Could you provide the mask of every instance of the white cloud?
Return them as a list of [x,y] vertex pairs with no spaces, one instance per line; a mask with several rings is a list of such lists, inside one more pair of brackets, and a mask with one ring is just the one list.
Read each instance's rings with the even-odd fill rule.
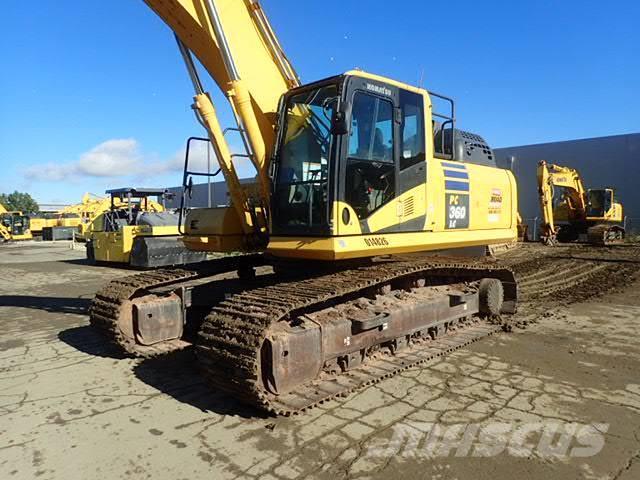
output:
[[73,175],[74,169],[73,165],[68,164],[64,165],[51,163],[36,165],[27,168],[24,172],[24,176],[26,180],[40,181],[43,182],[54,182],[67,179]]
[[[208,143],[200,141],[195,141],[191,143],[189,155],[189,168],[191,171],[206,172],[208,162],[210,165],[210,170],[214,172],[218,169],[218,164],[216,156],[212,148],[207,149]],[[184,167],[186,146],[180,150],[167,162],[166,167],[178,171],[182,171]],[[209,153],[209,163],[207,160],[207,153]]]
[[[101,143],[80,155],[77,161],[62,163],[49,163],[33,165],[24,170],[23,174],[26,181],[47,182],[74,181],[89,177],[100,179],[128,177],[137,180],[147,180],[161,175],[182,173],[184,165],[185,149],[181,149],[168,159],[161,159],[156,155],[143,152],[138,141],[132,138],[124,139],[111,139]],[[206,172],[207,166],[207,144],[203,142],[194,142],[191,147],[189,168],[193,171]],[[243,177],[256,175],[248,158],[239,157],[234,160],[239,176]],[[215,172],[218,168],[218,163],[212,148],[210,154],[211,171]]]
[[113,139],[102,143],[81,155],[79,160],[76,165],[77,174],[98,177],[106,177],[123,176],[138,173],[143,166],[143,159],[140,153],[138,142],[134,139],[131,138],[127,139]]
[[78,177],[121,177],[139,173],[143,167],[143,160],[138,143],[135,139],[111,139],[99,144],[81,155],[77,161],[64,163],[50,163],[34,165],[24,170],[24,175],[27,180],[45,182],[67,180],[72,180]]

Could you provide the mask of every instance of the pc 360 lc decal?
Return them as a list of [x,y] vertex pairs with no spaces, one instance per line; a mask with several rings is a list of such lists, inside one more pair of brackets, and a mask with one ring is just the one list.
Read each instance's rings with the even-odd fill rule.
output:
[[460,194],[446,193],[445,214],[445,229],[458,229],[469,228],[469,194]]

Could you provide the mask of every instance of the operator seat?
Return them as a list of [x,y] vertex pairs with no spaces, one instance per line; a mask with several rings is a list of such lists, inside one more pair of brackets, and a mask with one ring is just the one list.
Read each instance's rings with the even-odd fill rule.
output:
[[384,139],[382,131],[380,128],[376,128],[374,133],[373,152],[373,156],[372,160],[383,161],[390,161],[390,154],[389,156],[390,149],[384,145]]

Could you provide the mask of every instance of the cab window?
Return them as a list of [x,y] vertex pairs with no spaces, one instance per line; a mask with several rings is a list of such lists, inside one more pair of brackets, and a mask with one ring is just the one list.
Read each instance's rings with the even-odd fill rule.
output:
[[345,193],[346,199],[356,213],[359,219],[365,219],[395,197],[394,127],[393,104],[385,99],[362,92],[356,92],[353,101],[346,175],[346,184]]
[[610,211],[613,206],[613,192],[609,190],[605,191],[604,211],[604,215],[605,215]]
[[400,154],[400,169],[403,170],[423,161],[424,163],[426,157],[425,152],[424,106],[423,97],[415,93],[404,90],[400,90],[400,106],[402,113],[402,146]]

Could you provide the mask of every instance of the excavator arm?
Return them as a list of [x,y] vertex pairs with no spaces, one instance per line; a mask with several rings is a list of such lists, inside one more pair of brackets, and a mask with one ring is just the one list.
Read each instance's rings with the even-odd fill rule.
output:
[[[207,131],[229,190],[230,197],[245,237],[260,236],[266,232],[270,193],[269,168],[269,157],[276,139],[275,125],[279,98],[290,89],[299,85],[298,77],[285,55],[258,1],[254,0],[145,0],[146,4],[165,22],[174,33],[195,90],[193,107],[200,122]],[[251,198],[241,183],[233,163],[233,157],[210,96],[204,89],[193,56],[195,56],[229,101],[245,144],[249,150],[248,154],[257,172],[258,198]]]

